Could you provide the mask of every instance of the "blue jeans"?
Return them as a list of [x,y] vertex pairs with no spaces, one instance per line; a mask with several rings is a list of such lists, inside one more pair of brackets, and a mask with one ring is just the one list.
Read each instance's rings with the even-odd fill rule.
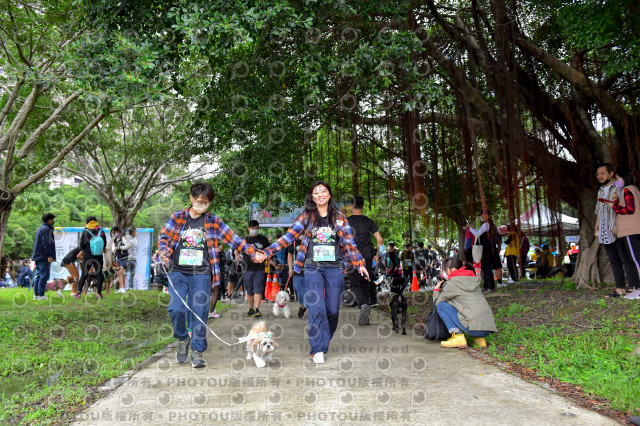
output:
[[[181,340],[185,340],[188,335],[186,327],[186,318],[190,313],[176,294],[186,301],[191,309],[205,322],[208,317],[211,294],[211,275],[195,275],[174,271],[169,274],[169,278],[173,284],[174,289],[169,285],[170,303],[168,310],[174,330],[174,338]],[[207,349],[207,328],[198,320],[193,317],[193,328],[191,340],[191,346],[194,351],[203,352]]]
[[305,278],[306,290],[304,299],[309,312],[309,337],[311,354],[322,352],[327,353],[330,340],[337,329],[341,299],[341,295],[344,290],[344,282],[342,268],[321,268],[305,265]]
[[294,275],[292,278],[294,291],[296,298],[301,305],[304,306],[304,296],[306,292],[306,285],[304,276],[300,276]]
[[452,306],[446,302],[442,302],[437,305],[437,311],[440,317],[441,317],[447,328],[451,333],[453,329],[458,329],[472,337],[485,337],[491,334],[491,331],[471,331],[463,326],[460,321],[458,317],[458,311]]
[[46,260],[40,260],[36,262],[37,278],[34,283],[34,295],[39,296],[44,296],[47,282],[49,277],[50,273],[51,264]]

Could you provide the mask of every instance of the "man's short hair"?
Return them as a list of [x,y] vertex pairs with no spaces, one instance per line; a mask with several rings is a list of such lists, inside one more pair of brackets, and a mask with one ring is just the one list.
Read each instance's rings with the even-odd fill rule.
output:
[[111,228],[111,232],[118,231],[120,231],[121,230],[119,226],[115,225]]
[[423,242],[419,242],[418,245],[418,247],[422,248],[424,247],[424,243]]
[[42,215],[42,222],[45,223],[52,219],[54,219],[56,216],[54,214],[50,213],[46,213]]
[[412,246],[412,244],[410,243],[406,243],[406,248],[408,248]]
[[609,172],[609,173],[613,172],[613,167],[611,163],[602,163],[597,166],[597,169],[604,167],[606,168],[607,172]]
[[428,245],[427,248],[430,249],[433,247],[430,245]]
[[248,227],[250,228],[259,227],[259,222],[256,220],[250,220],[248,223]]
[[190,189],[190,195],[196,200],[200,195],[204,195],[211,203],[214,198],[214,191],[212,187],[208,183],[204,182],[197,182],[192,185]]
[[353,203],[353,208],[358,209],[362,209],[364,206],[364,199],[363,197],[358,195],[359,196],[354,196]]
[[391,242],[387,245],[394,247],[395,247],[395,243]]
[[97,218],[94,216],[89,216],[88,218],[87,216],[85,223],[88,224],[93,221],[96,221],[97,223]]

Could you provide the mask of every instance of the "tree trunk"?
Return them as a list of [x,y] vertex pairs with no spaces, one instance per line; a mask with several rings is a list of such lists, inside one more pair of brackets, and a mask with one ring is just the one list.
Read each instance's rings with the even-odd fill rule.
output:
[[600,250],[600,244],[594,233],[595,224],[596,222],[595,207],[597,200],[597,192],[592,188],[587,188],[577,195],[581,207],[579,211],[580,226],[579,253],[572,281],[576,283],[578,288],[594,289],[593,284],[598,284],[602,282],[614,282],[611,266],[604,249]]
[[[4,248],[5,236],[7,231],[7,227],[8,221],[12,208],[13,204],[15,200],[15,196],[10,192],[4,190],[0,190],[0,260],[4,260]],[[4,267],[4,264],[1,266]]]

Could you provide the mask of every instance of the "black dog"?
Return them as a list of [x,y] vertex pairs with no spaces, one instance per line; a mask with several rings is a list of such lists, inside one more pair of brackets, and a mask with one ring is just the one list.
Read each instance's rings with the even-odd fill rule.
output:
[[399,332],[398,313],[402,313],[402,335],[406,335],[407,306],[408,307],[406,299],[402,293],[406,284],[402,277],[395,277],[392,282],[390,289],[393,295],[389,304],[393,326],[393,330],[397,333]]

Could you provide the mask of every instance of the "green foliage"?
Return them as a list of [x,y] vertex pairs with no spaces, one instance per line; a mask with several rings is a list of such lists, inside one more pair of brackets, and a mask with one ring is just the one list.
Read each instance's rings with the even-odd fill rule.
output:
[[[625,412],[631,412],[638,409],[637,403],[640,399],[640,377],[633,372],[640,370],[640,357],[630,355],[638,343],[635,335],[628,327],[627,319],[623,316],[615,318],[608,317],[602,318],[600,312],[606,307],[603,298],[592,302],[575,301],[582,316],[591,313],[592,320],[582,328],[576,329],[573,321],[566,320],[555,324],[547,324],[525,327],[509,321],[509,317],[527,311],[521,303],[511,303],[507,309],[499,308],[495,317],[499,333],[491,336],[490,353],[503,361],[518,364],[535,371],[538,375],[571,383],[581,387],[586,394],[610,399],[612,408]],[[628,316],[636,318],[640,314],[640,305],[629,305]]]
[[[35,186],[28,191],[18,196],[8,223],[5,244],[5,254],[12,259],[23,259],[31,256],[35,234],[41,223],[41,217],[44,212],[51,212],[57,216],[55,226],[66,227],[85,227],[87,216],[96,216],[101,226],[106,227],[111,227],[113,223],[113,217],[109,208],[96,192],[86,184],[82,183],[77,187],[63,186],[59,188],[49,189],[43,185]],[[183,193],[176,192],[175,194],[155,196],[145,202],[134,221],[136,227],[154,228],[156,233],[166,222],[172,213],[186,207]]]
[[[120,375],[167,345],[173,338],[166,310],[169,297],[163,293],[129,291],[126,296],[112,293],[98,303],[89,295],[86,302],[71,299],[65,291],[63,300],[53,297],[48,301],[33,301],[25,289],[3,289],[0,293],[0,348],[4,354],[0,361],[0,397],[3,407],[0,411],[0,422],[7,424],[21,421],[30,424],[60,424],[71,412],[94,399],[94,386]],[[138,318],[146,318],[142,323]]]

